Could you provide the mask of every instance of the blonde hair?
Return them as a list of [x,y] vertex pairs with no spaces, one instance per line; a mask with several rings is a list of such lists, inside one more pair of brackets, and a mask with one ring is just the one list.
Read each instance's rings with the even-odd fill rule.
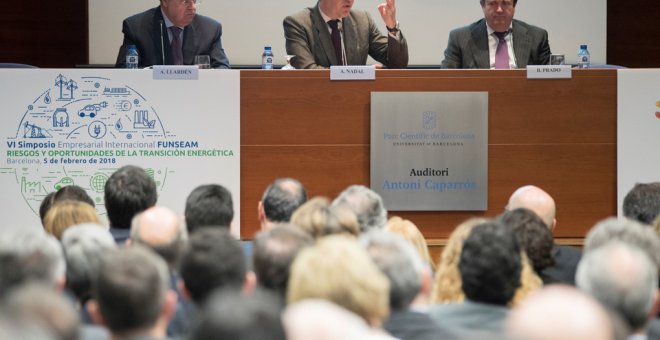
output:
[[53,205],[48,211],[44,218],[44,227],[46,232],[54,236],[59,240],[61,240],[62,235],[66,229],[74,225],[85,223],[90,223],[101,224],[101,221],[94,207],[85,202],[69,200],[64,200]]
[[298,208],[292,215],[290,223],[301,228],[315,238],[333,234],[345,234],[357,236],[359,232],[359,226],[357,218],[354,213],[347,208],[341,207],[331,206],[329,198],[321,197],[316,197],[311,199]]
[[[448,242],[441,255],[436,275],[431,297],[431,303],[459,303],[464,301],[465,297],[462,288],[462,282],[459,269],[460,257],[464,241],[465,241],[474,227],[487,221],[487,219],[479,218],[471,218],[456,227],[450,236]],[[535,272],[526,254],[522,250],[521,265],[520,285],[511,301],[510,306],[516,306],[530,294],[543,286],[543,282]]]
[[375,265],[365,250],[359,246],[356,240],[340,235],[334,235],[320,238],[316,245],[303,250],[296,258],[292,264],[287,292],[287,302],[291,304],[305,299],[316,298],[330,301],[360,316],[368,323],[373,326],[379,326],[389,313],[389,281]]
[[389,219],[385,227],[385,231],[399,235],[412,244],[419,254],[422,260],[429,264],[434,272],[437,268],[435,263],[432,259],[429,252],[428,246],[424,237],[416,225],[411,221],[402,219],[401,217],[395,216]]

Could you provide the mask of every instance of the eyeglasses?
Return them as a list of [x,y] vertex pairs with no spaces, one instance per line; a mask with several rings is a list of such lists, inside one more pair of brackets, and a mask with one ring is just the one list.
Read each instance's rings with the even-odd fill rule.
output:
[[515,2],[511,1],[486,1],[485,4],[488,7],[494,9],[500,8],[505,9],[509,9],[513,7]]
[[202,0],[179,0],[179,3],[185,6],[188,6],[193,4],[198,5],[198,6],[202,4]]

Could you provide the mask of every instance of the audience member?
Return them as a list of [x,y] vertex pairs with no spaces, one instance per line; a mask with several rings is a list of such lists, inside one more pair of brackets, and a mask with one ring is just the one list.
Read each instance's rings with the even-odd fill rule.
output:
[[281,224],[272,228],[264,230],[257,234],[254,240],[253,266],[259,286],[277,294],[284,300],[286,297],[286,292],[289,278],[290,268],[297,254],[303,249],[313,244],[314,240],[309,235],[298,228],[288,225]]
[[431,307],[430,315],[439,325],[463,334],[478,331],[499,334],[504,333],[504,322],[509,311],[508,306],[520,284],[521,270],[521,250],[511,229],[504,226],[498,222],[492,221],[475,226],[465,241],[460,255],[459,268],[463,291],[467,300],[462,303],[435,305]]
[[[514,210],[518,208],[525,208],[530,210],[537,214],[544,222],[552,233],[557,225],[555,200],[546,192],[540,188],[532,185],[528,185],[519,188],[512,194],[508,201],[507,210]],[[545,283],[563,283],[571,285],[575,285],[575,273],[582,253],[580,249],[575,247],[559,245],[554,244],[553,251],[554,265],[545,268],[539,273]]]
[[389,313],[388,301],[389,285],[387,278],[383,275],[371,260],[365,250],[360,247],[355,240],[339,235],[333,235],[319,239],[315,245],[301,251],[292,264],[287,294],[287,302],[291,304],[305,299],[324,299],[332,302],[360,316],[372,327],[380,327],[383,321]]
[[50,192],[43,198],[40,204],[39,210],[39,214],[42,225],[45,217],[48,211],[52,205],[53,203],[53,199],[56,193],[57,192]]
[[578,287],[598,300],[604,305],[619,313],[627,323],[631,331],[636,335],[645,335],[648,322],[650,318],[656,315],[658,303],[658,267],[643,251],[623,242],[613,240],[594,249],[587,249],[578,267],[576,282]]
[[179,258],[188,238],[187,230],[181,218],[169,208],[158,206],[154,206],[136,215],[132,221],[131,226],[130,243],[141,245],[151,249],[165,260],[171,270],[176,270]]
[[332,65],[366,65],[368,55],[388,68],[405,68],[408,63],[408,45],[400,30],[396,15],[395,0],[388,0],[378,6],[379,11],[388,31],[387,37],[383,36],[368,12],[352,10],[353,1],[335,0],[320,0],[315,7],[310,7],[285,18],[283,23],[287,54],[296,56],[292,61],[293,66],[300,69],[323,68],[328,68]]
[[229,62],[221,43],[222,25],[216,20],[196,13],[198,0],[160,0],[160,6],[132,16],[124,20],[122,30],[124,37],[117,58],[116,67],[121,68],[126,67],[126,58],[129,45],[134,45],[138,50],[140,68],[156,65],[194,65],[194,57],[198,55],[209,55],[211,68],[230,68]]
[[78,201],[83,202],[95,207],[95,203],[93,199],[88,195],[86,190],[79,186],[75,185],[69,185],[63,187],[56,191],[53,200],[53,204],[59,202],[67,200]]
[[180,266],[180,275],[183,280],[186,294],[200,307],[215,289],[230,289],[236,291],[250,292],[254,289],[255,283],[254,273],[247,272],[245,256],[239,242],[229,234],[227,230],[215,228],[202,228],[191,235],[189,242],[182,255]]
[[387,211],[380,195],[365,186],[359,185],[352,185],[346,189],[332,202],[332,206],[343,206],[348,208],[357,216],[360,227],[360,232],[365,232],[372,229],[383,229],[387,222]]
[[381,231],[372,231],[361,236],[360,241],[376,265],[388,279],[390,288],[389,297],[390,314],[384,324],[383,328],[396,338],[405,340],[440,339],[448,338],[449,334],[435,324],[428,314],[411,309],[412,302],[421,294],[428,294],[430,290],[431,273],[428,264],[423,263],[416,250],[404,239],[397,235]]
[[66,229],[74,225],[86,223],[101,224],[101,220],[94,207],[81,201],[63,200],[65,201],[57,201],[48,211],[43,221],[46,232],[61,240],[62,236]]
[[517,209],[505,211],[499,218],[502,223],[512,228],[519,244],[524,250],[534,269],[537,274],[541,274],[544,269],[554,264],[554,258],[552,252],[554,242],[552,234],[545,224],[535,213],[528,209],[524,208],[517,208]]
[[626,217],[644,224],[650,225],[660,214],[660,182],[654,182],[650,183],[638,183],[625,195],[623,202],[623,214]]
[[424,237],[421,232],[415,224],[409,220],[405,220],[397,216],[389,218],[384,230],[391,233],[399,235],[414,246],[423,261],[430,266],[435,273],[437,268],[435,262],[431,257],[429,251],[428,246]]
[[66,266],[62,249],[59,242],[52,236],[47,234],[40,230],[28,229],[8,229],[0,232],[0,299],[4,297],[13,289],[29,282],[36,281],[57,289],[63,289],[65,282],[65,274]]
[[506,322],[507,333],[514,339],[537,340],[611,340],[615,339],[612,325],[607,312],[599,303],[589,296],[570,286],[562,285],[552,285],[532,295],[518,307],[512,310]]
[[258,217],[262,230],[270,229],[276,225],[289,222],[294,211],[307,201],[307,194],[304,187],[298,180],[291,178],[279,178],[272,182],[267,188],[263,194],[262,198],[258,205]]
[[155,205],[157,200],[157,191],[155,182],[147,173],[144,169],[131,165],[127,165],[122,167],[112,174],[106,182],[105,187],[104,200],[108,218],[110,225],[110,231],[117,243],[122,245],[129,237],[131,220],[136,214],[149,208]]
[[324,236],[336,234],[342,234],[354,236],[358,235],[360,227],[357,219],[351,210],[343,206],[331,206],[329,200],[324,197],[316,197],[311,199],[299,207],[293,214],[291,218],[291,224],[300,228],[316,239]]
[[90,312],[96,323],[104,325],[109,329],[112,339],[165,339],[167,325],[174,312],[176,300],[176,294],[168,288],[167,264],[160,258],[149,250],[141,247],[130,247],[109,252],[104,256],[97,276],[94,280],[92,298],[88,304]]
[[584,253],[588,252],[598,248],[614,240],[621,241],[639,249],[646,253],[649,258],[653,261],[657,268],[660,268],[660,238],[651,228],[629,219],[619,219],[611,217],[598,222],[587,234],[584,241]]
[[198,322],[189,339],[194,340],[205,340],[209,339],[224,340],[235,340],[239,339],[254,340],[287,340],[280,315],[281,311],[281,302],[278,297],[267,291],[257,290],[249,296],[241,295],[232,290],[216,292],[212,295],[202,311]]
[[184,212],[186,225],[190,234],[203,227],[221,227],[229,229],[234,215],[233,202],[231,193],[223,186],[216,184],[200,185],[192,191],[187,198]]
[[512,18],[514,17],[517,0],[479,0],[485,18],[468,25],[451,31],[442,63],[442,68],[475,69],[503,69],[524,68],[528,65],[545,65],[549,63],[551,52],[548,40],[548,34],[546,30]]

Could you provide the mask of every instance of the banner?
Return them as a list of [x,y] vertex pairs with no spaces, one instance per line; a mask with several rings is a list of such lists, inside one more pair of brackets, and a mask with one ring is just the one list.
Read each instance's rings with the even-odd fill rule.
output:
[[26,70],[0,70],[0,94],[3,113],[0,117],[0,135],[1,141],[0,181],[2,192],[3,227],[41,227],[38,212],[42,200],[48,193],[73,184],[83,187],[96,203],[97,211],[102,217],[106,215],[103,199],[104,185],[109,176],[121,166],[130,164],[143,167],[156,182],[159,196],[157,204],[168,207],[183,215],[187,195],[198,185],[216,183],[226,187],[232,192],[235,212],[234,227],[238,233],[240,217],[240,71],[199,70],[199,80],[153,80],[153,70],[126,70],[30,69]]

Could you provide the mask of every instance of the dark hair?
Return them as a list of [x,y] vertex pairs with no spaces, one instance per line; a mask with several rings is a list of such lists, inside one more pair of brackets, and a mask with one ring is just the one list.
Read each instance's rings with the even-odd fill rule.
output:
[[511,211],[507,211],[498,218],[504,224],[512,228],[520,247],[524,249],[536,272],[540,274],[542,270],[555,264],[553,252],[554,241],[552,233],[546,224],[531,210],[524,208],[518,208]]
[[60,188],[55,194],[53,200],[53,204],[62,201],[66,200],[70,200],[84,202],[89,204],[93,207],[95,207],[95,204],[92,198],[87,194],[86,190],[79,186],[75,185],[70,185]]
[[475,227],[464,242],[460,258],[459,267],[462,283],[462,289],[467,299],[477,302],[505,306],[511,300],[520,284],[521,266],[521,258],[520,249],[512,230],[498,222],[486,222]]
[[268,219],[273,222],[289,222],[292,214],[297,208],[307,201],[307,194],[302,184],[295,179],[289,178],[280,178],[271,183],[265,191],[262,198],[263,205],[265,214]]
[[[483,8],[485,1],[485,0],[480,0],[480,3]],[[517,4],[517,0],[513,0],[514,8]]]
[[249,296],[237,294],[233,291],[224,291],[224,290],[212,295],[201,313],[198,323],[192,331],[189,339],[196,340],[216,339],[221,340],[250,339],[248,340],[285,340],[286,336],[280,316],[282,303],[277,297],[268,292],[258,290]]
[[228,230],[216,228],[201,228],[191,235],[188,245],[181,257],[180,268],[180,274],[194,301],[200,305],[204,302],[214,289],[223,288],[240,289],[244,282],[246,271],[246,261],[241,244],[229,234]]
[[200,185],[190,193],[186,201],[185,212],[185,218],[188,230],[191,234],[196,228],[208,226],[218,226],[229,227],[234,215],[233,204],[231,193],[225,187],[216,184]]
[[304,248],[312,245],[314,241],[312,237],[298,228],[287,225],[280,225],[271,229],[258,233],[254,240],[253,260],[254,270],[260,286],[270,290],[278,294],[284,299],[288,282],[290,266],[298,253]]
[[92,295],[98,304],[102,316],[108,328],[115,334],[120,334],[151,327],[157,320],[163,308],[168,283],[166,266],[163,260],[145,248],[139,247],[130,247],[111,251],[105,254],[101,263],[96,279],[93,284]]
[[623,201],[623,212],[624,216],[642,223],[651,225],[660,212],[660,182],[655,182],[651,183],[638,183],[628,192]]
[[119,169],[106,181],[104,199],[108,218],[111,226],[117,228],[129,229],[130,227],[132,218],[138,213],[156,204],[157,198],[157,192],[156,185],[153,179],[147,174],[145,170],[136,166],[128,165]]
[[45,217],[48,211],[53,204],[53,199],[56,193],[57,192],[49,192],[43,199],[40,205],[39,210],[39,215],[42,222],[42,224]]

